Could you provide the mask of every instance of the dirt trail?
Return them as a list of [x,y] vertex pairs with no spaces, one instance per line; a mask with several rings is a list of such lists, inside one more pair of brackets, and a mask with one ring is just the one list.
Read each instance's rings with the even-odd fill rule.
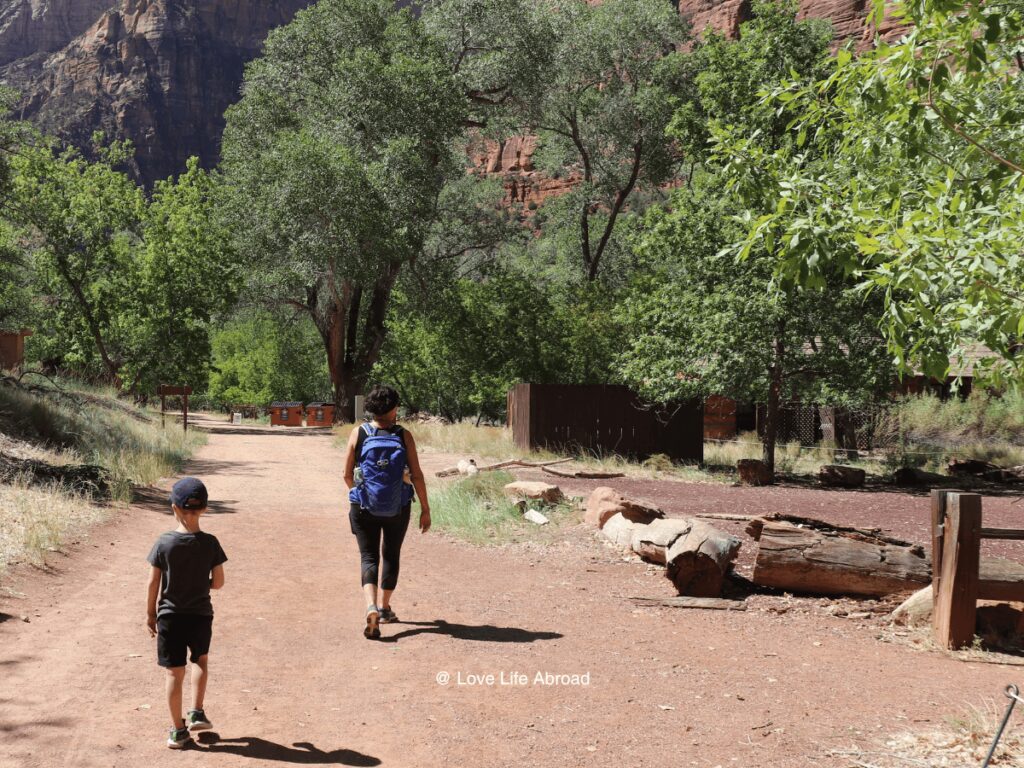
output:
[[[219,425],[188,471],[205,479],[216,502],[204,525],[228,551],[227,586],[214,597],[216,612],[208,708],[218,739],[183,753],[169,752],[161,743],[167,720],[153,645],[144,628],[145,554],[158,533],[172,526],[161,495],[94,531],[49,573],[19,572],[14,585],[24,596],[0,606],[0,766],[249,766],[294,764],[428,766],[843,766],[823,753],[889,731],[927,727],[971,704],[996,698],[1007,681],[1024,682],[1016,669],[960,661],[878,642],[870,629],[845,619],[815,616],[634,609],[628,595],[669,595],[670,586],[657,570],[623,561],[581,526],[554,547],[474,548],[435,534],[409,533],[395,608],[406,623],[383,627],[384,643],[363,640],[357,545],[346,526],[339,455],[326,434]],[[546,686],[535,682],[536,673],[589,674],[589,686]],[[495,675],[494,684],[465,685],[469,675]]]

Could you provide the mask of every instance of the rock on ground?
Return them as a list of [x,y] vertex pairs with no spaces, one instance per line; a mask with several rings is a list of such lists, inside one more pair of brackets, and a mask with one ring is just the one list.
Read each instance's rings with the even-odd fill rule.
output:
[[560,502],[564,497],[559,487],[548,483],[536,481],[515,481],[504,486],[504,491],[506,495],[514,499],[532,499],[554,504]]
[[627,519],[640,524],[648,524],[655,520],[665,517],[663,511],[644,503],[628,499],[613,488],[602,486],[594,489],[588,498],[586,506],[585,521],[602,529],[609,519],[617,514],[621,514]]

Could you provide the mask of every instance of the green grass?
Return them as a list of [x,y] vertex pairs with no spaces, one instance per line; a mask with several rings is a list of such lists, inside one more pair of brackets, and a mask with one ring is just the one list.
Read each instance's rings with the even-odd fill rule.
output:
[[500,544],[525,540],[543,540],[561,525],[577,522],[579,515],[577,511],[569,502],[556,505],[546,505],[541,502],[531,502],[529,508],[537,509],[552,521],[546,526],[538,526],[523,519],[518,507],[503,494],[503,487],[516,479],[509,472],[493,471],[459,479],[431,491],[431,511],[433,523],[438,529],[475,544]]

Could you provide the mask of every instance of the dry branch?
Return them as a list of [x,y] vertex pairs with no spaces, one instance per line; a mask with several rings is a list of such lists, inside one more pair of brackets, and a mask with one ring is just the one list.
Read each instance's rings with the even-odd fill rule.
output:
[[[566,463],[572,461],[572,458],[565,458],[546,462],[530,462],[520,459],[509,460],[490,465],[482,466],[478,467],[478,471],[482,472],[487,471],[491,471],[513,466],[518,466],[528,468],[543,468],[549,466]],[[445,477],[460,474],[459,467],[449,467],[435,473],[436,477]]]
[[541,466],[543,472],[559,477],[565,478],[588,479],[609,479],[626,477],[624,473],[590,472],[585,471],[565,472],[554,470],[547,466]]

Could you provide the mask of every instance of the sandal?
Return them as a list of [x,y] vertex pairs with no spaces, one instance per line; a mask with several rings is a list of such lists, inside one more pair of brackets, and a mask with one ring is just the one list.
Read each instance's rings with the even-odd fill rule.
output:
[[376,606],[371,606],[367,609],[366,618],[366,626],[364,630],[364,636],[368,639],[378,639],[380,635],[379,625],[380,613]]

